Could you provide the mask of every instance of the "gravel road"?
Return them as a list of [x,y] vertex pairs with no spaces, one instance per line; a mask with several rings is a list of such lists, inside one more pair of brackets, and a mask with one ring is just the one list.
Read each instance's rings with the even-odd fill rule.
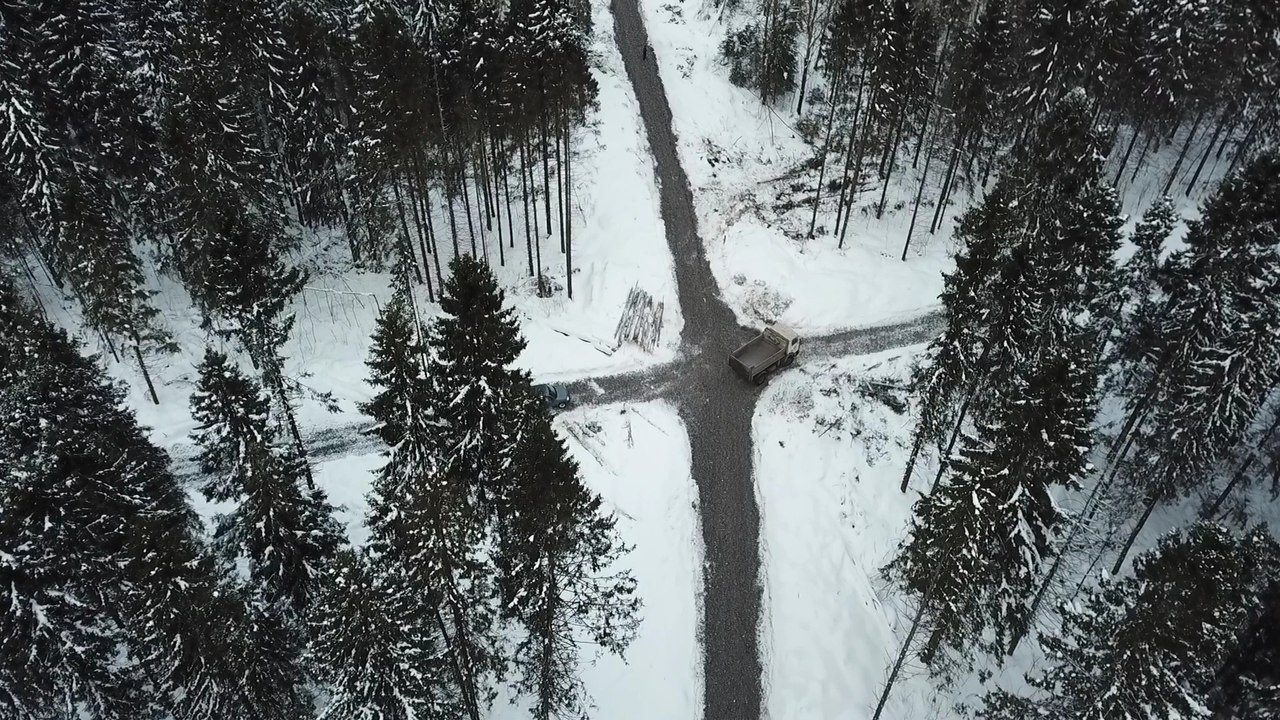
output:
[[634,88],[654,159],[660,187],[660,208],[675,266],[679,297],[684,320],[684,357],[678,368],[679,388],[673,399],[688,429],[692,458],[692,472],[699,490],[704,559],[702,638],[704,653],[704,720],[750,720],[761,716],[761,670],[757,642],[761,593],[758,551],[759,516],[752,481],[751,419],[758,389],[739,380],[726,365],[726,355],[748,336],[720,298],[698,234],[695,211],[687,177],[678,159],[671,114],[653,53],[646,51],[648,43],[637,0],[613,0],[615,31],[628,76]]
[[[704,720],[758,720],[762,714],[761,667],[757,639],[760,618],[759,513],[755,502],[751,434],[753,412],[761,388],[743,382],[727,367],[727,355],[755,333],[741,326],[721,298],[697,232],[697,222],[688,180],[679,162],[668,102],[641,18],[637,0],[612,0],[615,30],[628,77],[633,85],[655,162],[660,189],[660,210],[674,264],[684,325],[681,357],[672,363],[629,374],[585,379],[568,384],[577,404],[586,405],[666,399],[674,403],[687,427],[692,456],[692,473],[698,486],[704,551],[702,630],[704,689]],[[846,331],[804,340],[801,363],[846,355],[872,353],[927,341],[939,332],[941,316],[935,312],[900,324]],[[376,441],[360,432],[368,423],[363,419],[304,429],[312,462],[378,450]],[[174,449],[178,475],[195,477],[198,472],[189,448]]]

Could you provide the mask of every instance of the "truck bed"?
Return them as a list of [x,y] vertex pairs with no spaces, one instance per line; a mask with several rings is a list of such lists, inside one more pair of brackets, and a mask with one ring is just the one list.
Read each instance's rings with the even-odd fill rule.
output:
[[730,357],[730,363],[738,373],[749,380],[754,380],[757,374],[767,368],[784,354],[784,350],[779,347],[762,335],[751,340],[732,353]]

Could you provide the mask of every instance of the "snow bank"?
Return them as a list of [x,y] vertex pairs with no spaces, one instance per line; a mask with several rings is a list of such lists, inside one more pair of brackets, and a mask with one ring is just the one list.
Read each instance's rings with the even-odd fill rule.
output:
[[[816,184],[816,173],[795,173],[796,166],[814,156],[815,151],[796,130],[795,100],[781,101],[777,109],[763,106],[754,94],[731,84],[718,52],[726,30],[722,11],[709,0],[641,0],[642,9],[671,105],[682,163],[690,179],[703,240],[723,295],[745,325],[779,319],[808,334],[874,324],[924,312],[935,304],[943,271],[951,267],[949,250],[954,208],[936,236],[927,234],[933,207],[922,207],[906,263],[900,259],[919,175],[909,170],[891,183],[885,218],[877,220],[866,210],[880,200],[878,183],[861,196],[842,250],[834,236],[835,197],[825,195],[814,238],[808,239],[812,192],[792,192],[792,183]],[[837,170],[832,160],[825,176],[829,181]],[[926,200],[939,190],[926,189]]]
[[623,540],[634,547],[625,561],[634,574],[643,603],[641,631],[623,660],[605,655],[583,675],[597,708],[590,716],[610,720],[695,720],[701,717],[703,701],[701,649],[699,638],[702,551],[697,511],[697,492],[690,471],[690,451],[685,428],[672,404],[658,401],[637,405],[615,405],[571,411],[560,418],[556,425],[572,437],[569,446],[587,484],[604,498],[606,507],[615,512]]
[[[887,563],[907,527],[914,495],[898,492],[911,427],[910,420],[859,389],[859,378],[898,382],[916,350],[898,350],[878,355],[844,359],[819,369],[800,368],[777,376],[763,394],[752,426],[756,450],[755,479],[760,507],[764,597],[761,626],[767,716],[774,720],[811,718],[861,720],[869,717],[910,618],[902,609],[896,591],[879,580],[878,569]],[[927,678],[916,676],[899,683],[883,717],[887,720],[934,718]]]

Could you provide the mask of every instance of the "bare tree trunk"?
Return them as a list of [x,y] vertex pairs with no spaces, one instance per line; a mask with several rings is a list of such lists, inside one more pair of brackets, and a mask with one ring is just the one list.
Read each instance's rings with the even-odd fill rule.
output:
[[[498,184],[501,171],[498,161],[494,135],[488,132],[489,146],[492,156],[488,163],[492,169],[490,175],[493,185],[492,192],[494,212],[497,216],[496,230],[497,230],[500,265],[505,267],[505,259],[504,236],[502,226],[501,209],[499,205],[500,188]],[[486,151],[482,147],[482,152]]]
[[1113,184],[1118,184],[1135,146],[1138,138],[1141,133],[1139,124],[1135,124],[1132,129],[1132,134],[1117,169],[1116,178]]
[[896,155],[905,120],[900,119],[897,125],[890,151],[887,166],[882,181],[882,194],[876,212],[876,219],[882,218],[884,209],[887,201],[887,191],[896,162]]
[[1189,197],[1193,188],[1198,180],[1215,145],[1227,121],[1228,114],[1225,110],[1220,116],[1213,133],[1198,163],[1191,179],[1188,183],[1184,194]]
[[566,213],[564,180],[563,176],[564,164],[561,141],[567,132],[565,129],[566,121],[563,105],[561,104],[558,109],[557,116],[556,132],[554,141],[557,188],[557,218],[560,229],[560,249],[562,253],[566,253],[565,234]]
[[566,289],[568,298],[572,301],[573,295],[572,230],[572,161],[571,124],[566,120],[564,130],[564,163],[565,167],[564,220],[563,226],[566,260]]
[[423,277],[413,250],[409,229],[406,218],[402,196],[399,186],[398,174],[393,174],[392,185],[399,219],[401,224],[403,236],[403,247],[414,270],[416,282],[423,283]]
[[931,145],[930,150],[926,156],[926,160],[914,204],[912,216],[904,244],[901,259],[904,263],[906,261],[909,247],[913,232],[915,227],[924,189],[927,183],[928,174],[935,151],[935,146]]
[[473,223],[472,216],[473,212],[468,185],[465,159],[460,161],[460,183],[464,205],[464,211],[467,221],[467,227],[470,240],[471,257],[477,257],[476,242],[476,229]]
[[1060,570],[1063,562],[1069,553],[1080,530],[1091,522],[1100,504],[1097,500],[1101,495],[1101,489],[1110,486],[1108,482],[1100,478],[1089,495],[1080,516],[1076,518],[1069,533],[1044,579],[1040,583],[1028,613],[1026,626],[1018,630],[1011,640],[1007,654],[1012,655],[1031,627],[1049,588]]
[[1196,117],[1178,156],[1174,166],[1162,190],[1162,194],[1167,196],[1176,178],[1190,146],[1194,139],[1198,130],[1205,112],[1201,110]]
[[545,193],[544,197],[545,219],[548,238],[552,232],[552,221],[550,183],[547,122],[547,96],[544,73],[540,73],[539,80],[541,95],[541,104],[539,116],[540,147],[542,158],[542,165]]
[[[1208,509],[1202,515],[1202,520],[1210,520],[1216,515],[1231,492],[1246,476],[1248,470],[1256,459],[1257,449],[1250,452],[1230,481]],[[1265,447],[1280,426],[1280,411],[1278,411],[1270,427],[1258,442],[1258,448]]]
[[1134,526],[1121,550],[1111,570],[1111,575],[1118,575],[1128,554],[1141,531],[1150,517],[1156,506],[1163,497],[1163,492],[1155,492],[1150,495],[1144,511]]
[[524,219],[524,224],[528,264],[528,273],[531,278],[535,275],[533,255],[533,244],[530,225],[530,218],[529,189],[526,175],[527,163],[527,142],[523,139],[520,144],[521,162],[521,192],[525,214]]
[[434,230],[434,220],[429,186],[424,185],[422,196],[423,215],[425,219],[432,256],[436,274],[437,282],[443,292],[444,281],[438,243],[438,236]]
[[838,248],[842,248],[844,243],[849,223],[859,190],[866,142],[871,123],[871,108],[874,104],[876,97],[876,92],[873,88],[871,97],[868,102],[867,111],[864,115],[862,128],[854,154],[853,169],[853,184],[851,188],[848,206],[840,231]]
[[413,217],[417,231],[419,246],[419,251],[422,258],[423,268],[428,291],[429,301],[434,302],[434,293],[426,243],[426,232],[420,210],[418,193],[416,192],[413,174],[406,174],[406,188],[409,199]]
[[133,343],[133,350],[150,397],[153,403],[158,406],[160,403],[147,365],[141,347],[141,341],[135,329],[132,333]]
[[901,492],[906,493],[908,489],[910,480],[913,472],[915,463],[924,444],[925,438],[924,433],[917,427],[914,437],[911,450],[907,462],[900,487]]
[[863,103],[863,92],[865,81],[866,68],[865,64],[860,70],[856,94],[854,114],[848,138],[845,146],[841,185],[841,190],[837,205],[837,213],[832,235],[838,234],[845,208],[845,201],[849,188],[849,183],[853,152],[856,140]]
[[837,103],[836,98],[838,94],[843,73],[838,71],[833,82],[830,105],[821,154],[820,170],[816,186],[810,225],[808,236],[811,240],[814,236],[816,227],[816,220],[819,208],[826,168]]
[[908,633],[893,665],[873,714],[872,720],[879,720],[890,695],[893,687],[897,680],[925,614],[937,578],[935,574],[935,580],[931,582],[929,588],[921,599],[918,606]]
[[950,158],[941,189],[938,202],[930,228],[929,233],[934,233],[939,227],[950,189],[959,161],[964,134],[963,132],[958,132],[955,144],[953,146]]
[[1154,131],[1148,133],[1144,141],[1138,158],[1130,175],[1129,182],[1133,183],[1144,164],[1152,144],[1158,138],[1158,133]]

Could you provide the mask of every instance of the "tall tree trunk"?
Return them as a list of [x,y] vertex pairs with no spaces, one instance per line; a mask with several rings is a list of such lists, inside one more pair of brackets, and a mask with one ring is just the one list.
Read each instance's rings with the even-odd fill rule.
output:
[[856,93],[854,113],[849,135],[845,145],[843,166],[841,178],[841,190],[837,205],[837,212],[832,231],[833,236],[837,235],[840,228],[845,207],[845,200],[848,192],[853,153],[859,126],[859,120],[862,113],[866,68],[865,64],[860,70]]
[[819,208],[831,138],[832,134],[837,103],[837,98],[843,73],[837,70],[833,84],[830,100],[830,105],[821,153],[820,170],[815,191],[810,227],[808,233],[810,240],[814,237],[816,226],[816,220]]
[[132,334],[134,355],[137,361],[149,395],[153,403],[158,406],[160,403],[147,365],[141,347],[141,341],[136,330],[132,330]]
[[568,299],[573,300],[572,224],[572,161],[571,128],[570,123],[566,120],[564,130],[564,152],[565,178],[563,235],[565,244],[566,280],[566,288]]
[[956,140],[953,147],[939,195],[938,203],[928,232],[934,233],[940,226],[942,216],[959,161],[964,135],[963,131],[958,131]]
[[886,682],[873,714],[872,720],[879,720],[893,688],[901,671],[923,619],[936,581],[936,576],[919,602],[908,633],[896,658]]
[[1162,190],[1162,195],[1168,195],[1181,167],[1189,148],[1195,137],[1204,115],[1205,110],[1201,110],[1197,115],[1182,147],[1172,170]]
[[539,630],[540,636],[541,652],[539,672],[538,705],[536,713],[537,720],[552,720],[554,707],[555,663],[554,664],[555,624],[556,610],[563,602],[559,596],[558,587],[555,577],[555,555],[552,553],[546,567],[545,593],[543,600],[544,606],[541,612],[542,616]]
[[894,136],[890,151],[887,166],[882,177],[882,193],[876,211],[876,218],[881,220],[887,200],[887,190],[889,186],[894,168],[896,164],[896,156],[900,139],[905,121],[900,118]]
[[495,198],[491,194],[489,162],[483,135],[478,135],[476,142],[478,149],[476,153],[479,159],[479,177],[478,181],[483,201],[485,227],[489,232],[493,232],[493,220],[496,205]]
[[1230,494],[1245,476],[1256,459],[1256,452],[1251,451],[1237,470],[1230,481],[1215,499],[1213,503],[1202,513],[1201,519],[1205,521],[1213,520]]
[[1193,188],[1199,179],[1209,157],[1219,137],[1223,130],[1228,118],[1228,112],[1224,111],[1220,116],[1213,133],[1197,165],[1192,177],[1188,183],[1184,194],[1189,197]]
[[470,200],[470,194],[468,188],[465,160],[460,164],[460,183],[464,205],[464,211],[467,221],[467,227],[470,240],[470,249],[472,257],[478,257],[476,246],[476,229],[472,220],[473,210]]
[[398,174],[393,173],[392,184],[398,216],[400,221],[403,237],[403,249],[407,254],[414,271],[416,282],[423,283],[423,277],[414,254],[410,233],[405,213],[402,195],[399,186]]
[[913,232],[916,225],[919,210],[925,186],[928,178],[928,174],[935,151],[935,146],[931,145],[930,150],[926,156],[926,160],[917,193],[914,201],[913,212],[904,244],[901,259],[904,263],[906,261],[909,247]]
[[872,114],[871,109],[876,99],[876,92],[873,88],[871,97],[868,101],[867,110],[864,114],[862,130],[859,135],[857,146],[854,152],[853,169],[853,176],[848,205],[843,222],[840,229],[838,248],[843,248],[848,226],[856,201],[861,183],[861,175],[867,136],[871,125]]
[[565,232],[566,216],[565,189],[563,173],[564,169],[564,156],[562,152],[562,141],[567,135],[565,111],[561,102],[558,107],[555,137],[554,141],[557,188],[557,218],[560,229],[560,249],[562,253],[566,252]]
[[265,359],[264,365],[271,365],[266,370],[268,384],[273,390],[285,417],[287,426],[289,430],[304,471],[308,489],[314,490],[315,486],[313,473],[309,461],[309,454],[297,424],[295,412],[289,398],[284,384],[282,363],[278,356]]
[[1070,552],[1080,530],[1090,524],[1100,504],[1101,491],[1105,487],[1109,487],[1109,483],[1100,478],[1091,492],[1080,515],[1072,522],[1072,527],[1046,575],[1039,585],[1028,612],[1026,625],[1018,629],[1012,638],[1007,652],[1008,656],[1013,654],[1030,629],[1048,591],[1062,566],[1063,562]]
[[456,222],[456,187],[451,191],[446,184],[446,210],[450,228],[453,250],[453,257],[459,257],[461,253],[459,241],[460,236],[458,226]]
[[529,189],[527,179],[527,134],[520,144],[521,164],[521,191],[525,215],[524,224],[528,264],[528,273],[530,277],[535,277],[533,247],[530,222],[531,211],[529,201]]
[[1138,138],[1141,133],[1139,124],[1135,123],[1132,129],[1132,134],[1125,151],[1120,161],[1116,174],[1116,178],[1113,184],[1118,184],[1135,146]]
[[430,302],[434,302],[435,300],[426,238],[427,234],[421,214],[419,195],[415,188],[414,174],[406,173],[405,182],[413,217],[417,231],[419,248]]
[[1138,157],[1129,178],[1129,183],[1133,183],[1144,165],[1152,144],[1158,137],[1158,133],[1154,130],[1147,134]]
[[1134,526],[1120,552],[1111,570],[1111,575],[1118,575],[1123,566],[1125,560],[1133,545],[1158,503],[1163,499],[1164,493],[1159,491],[1151,493],[1144,511]]
[[[1256,459],[1257,449],[1250,452],[1230,481],[1208,509],[1202,515],[1202,520],[1211,520],[1218,512],[1229,495],[1246,475],[1248,470]],[[1271,425],[1258,442],[1259,449],[1265,446],[1280,427],[1280,410],[1278,410]]]
[[546,234],[549,239],[553,231],[552,226],[551,199],[549,164],[547,116],[548,95],[545,84],[545,73],[540,73],[539,80],[541,92],[541,104],[539,116],[540,147],[542,158],[542,167],[545,193],[544,199]]
[[434,220],[429,186],[424,185],[422,202],[424,219],[425,219],[436,276],[437,282],[443,292],[444,281],[437,234],[434,230]]

